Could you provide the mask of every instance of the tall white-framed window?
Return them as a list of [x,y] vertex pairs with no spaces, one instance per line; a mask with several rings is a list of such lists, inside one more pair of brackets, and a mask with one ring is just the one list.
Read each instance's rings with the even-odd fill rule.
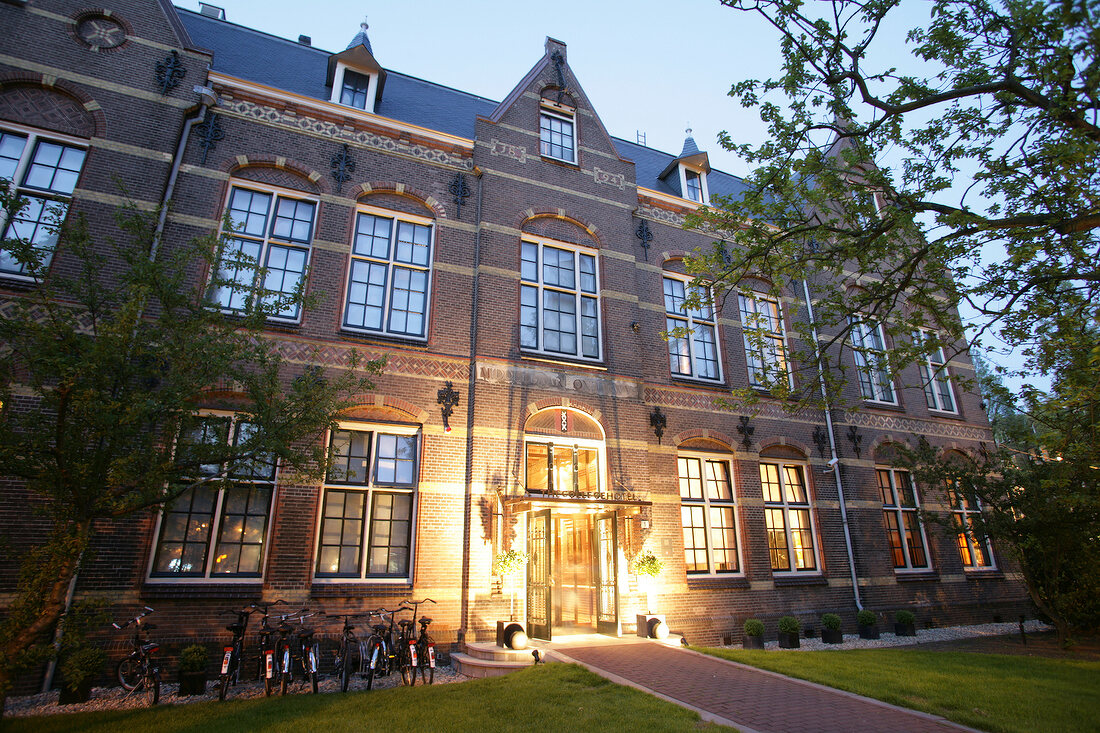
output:
[[915,345],[924,346],[929,351],[922,358],[919,366],[927,407],[932,410],[957,414],[957,406],[953,394],[951,379],[948,371],[945,354],[942,345],[929,332],[915,331],[913,337]]
[[329,447],[333,462],[324,482],[320,523],[318,530],[315,578],[321,580],[411,580],[413,536],[420,463],[420,428],[406,426],[341,423],[338,429],[330,432]]
[[709,201],[709,195],[707,183],[707,175],[705,171],[687,167],[682,164],[679,167],[681,179],[681,190],[684,192],[682,197],[698,203],[704,204]]
[[681,453],[678,457],[678,474],[686,572],[690,574],[731,574],[740,572],[736,502],[729,460],[703,454]]
[[695,308],[686,308],[684,302],[689,290],[689,280],[666,275],[663,280],[664,299],[667,331],[671,332],[679,327],[688,333],[684,336],[669,336],[668,341],[670,368],[673,375],[716,381],[721,381],[721,373],[716,316],[708,293],[704,298],[705,303]]
[[259,296],[265,305],[275,308],[272,319],[296,321],[301,317],[301,305],[290,299],[303,288],[309,260],[318,203],[316,198],[250,182],[234,182],[230,189],[227,206],[231,229],[223,232],[218,255],[218,279],[212,285],[208,297],[212,303],[227,311],[244,312],[255,307]]
[[[262,577],[266,559],[271,509],[275,491],[276,463],[274,459],[260,457],[230,466],[203,464],[194,478],[209,477],[209,482],[186,490],[165,506],[160,515],[150,573],[151,579],[214,579],[218,580],[251,579]],[[203,445],[215,445],[232,440],[234,445],[240,445],[254,433],[255,426],[228,414],[198,416],[182,432],[176,449],[180,455]]]
[[[41,133],[31,128],[0,129],[0,175],[27,203],[21,211],[9,218],[8,212],[0,211],[0,226],[4,239],[17,238],[32,243],[42,267],[48,267],[58,240],[58,229],[64,219],[86,157],[86,141],[54,133]],[[22,278],[32,276],[27,262],[22,262],[9,250],[0,248],[0,275]]]
[[897,398],[890,374],[882,325],[854,316],[850,316],[850,339],[855,360],[862,397],[866,401],[890,404],[897,404]]
[[576,163],[575,117],[564,112],[552,111],[544,107],[540,109],[540,153],[544,156],[570,163]]
[[960,490],[955,482],[949,482],[947,487],[956,529],[957,544],[964,569],[991,569],[995,567],[990,540],[981,530],[980,525],[981,505],[978,499],[964,490]]
[[765,507],[765,516],[771,568],[776,573],[818,572],[818,564],[814,529],[809,494],[805,478],[805,468],[802,464],[761,462],[759,467]]
[[882,501],[886,533],[890,546],[893,564],[896,570],[926,570],[931,567],[926,536],[920,518],[920,507],[918,494],[910,473],[904,470],[880,467],[875,470]]
[[427,338],[428,303],[431,283],[434,229],[431,219],[369,207],[359,206],[350,259],[343,320],[343,328],[423,340]]
[[756,293],[740,293],[738,297],[739,307],[750,385],[757,387],[767,387],[785,381],[790,385],[790,374],[785,343],[785,329],[779,302]]
[[597,253],[558,242],[535,238],[525,238],[521,245],[520,330],[520,347],[527,351],[594,361],[601,359],[601,331],[599,309],[599,286]]

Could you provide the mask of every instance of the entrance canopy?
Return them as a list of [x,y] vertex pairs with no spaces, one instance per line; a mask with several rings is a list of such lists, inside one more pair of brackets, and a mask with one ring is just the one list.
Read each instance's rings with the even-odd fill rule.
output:
[[567,513],[597,513],[617,510],[621,516],[629,516],[639,513],[643,507],[648,507],[653,504],[639,492],[620,491],[561,492],[548,491],[544,492],[528,492],[524,494],[505,498],[503,503],[514,512],[544,509],[554,509]]

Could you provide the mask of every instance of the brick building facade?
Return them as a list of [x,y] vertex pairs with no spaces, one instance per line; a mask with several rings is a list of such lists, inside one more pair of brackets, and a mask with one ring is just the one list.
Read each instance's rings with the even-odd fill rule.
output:
[[[121,188],[142,207],[160,205],[176,168],[164,247],[219,229],[226,208],[240,228],[230,241],[266,264],[269,287],[290,289],[301,280],[320,305],[271,320],[270,336],[293,363],[336,371],[351,348],[389,360],[377,386],[329,437],[338,465],[323,482],[303,486],[264,476],[238,491],[185,497],[167,509],[105,526],[93,558],[81,572],[77,594],[108,594],[118,607],[155,606],[173,640],[223,638],[220,611],[248,600],[281,598],[335,614],[393,605],[410,596],[434,598],[435,637],[448,646],[491,638],[514,593],[535,637],[582,630],[629,634],[647,601],[629,562],[645,548],[665,562],[651,599],[673,629],[702,644],[740,637],[743,620],[794,614],[811,623],[834,610],[853,628],[856,602],[882,612],[909,607],[925,625],[1013,615],[1026,601],[1019,579],[994,546],[920,522],[915,507],[951,513],[938,493],[916,489],[887,463],[891,443],[921,436],[948,451],[968,452],[992,438],[978,396],[960,389],[957,378],[974,372],[969,359],[953,359],[941,378],[926,380],[917,368],[895,382],[879,380],[870,365],[847,389],[861,410],[788,414],[768,396],[754,412],[718,409],[714,402],[785,359],[790,319],[805,318],[805,291],[793,286],[778,304],[750,290],[712,311],[680,308],[686,284],[682,256],[712,239],[683,227],[684,218],[711,195],[739,193],[742,181],[714,169],[690,137],[677,157],[611,136],[570,68],[565,44],[548,38],[543,55],[500,103],[385,70],[373,56],[364,28],[343,52],[332,53],[232,24],[215,12],[193,13],[151,0],[118,0],[97,10],[57,0],[0,3],[0,21],[9,29],[0,63],[0,122],[7,175],[32,194],[43,190],[26,176],[39,164],[68,174],[48,195],[85,214],[97,233],[109,233]],[[493,557],[513,547],[532,553],[526,580],[494,577]],[[239,285],[209,294],[215,307],[247,307],[247,272]],[[26,290],[17,265],[1,261],[0,294],[9,299]],[[9,518],[26,511],[18,485],[6,481],[0,507]],[[9,534],[15,547],[31,542],[41,527],[22,522]],[[744,323],[766,330],[765,347],[745,342]],[[10,590],[17,562],[0,561],[0,581]],[[882,335],[870,325],[856,332],[869,349]],[[682,324],[691,337],[666,341],[661,333]],[[458,399],[448,418],[440,408],[448,395]],[[72,266],[59,250],[51,267]]]

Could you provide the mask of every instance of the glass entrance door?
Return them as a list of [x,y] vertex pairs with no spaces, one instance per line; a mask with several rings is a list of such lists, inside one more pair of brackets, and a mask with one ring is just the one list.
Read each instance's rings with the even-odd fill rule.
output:
[[529,516],[527,544],[529,555],[527,571],[527,613],[528,633],[532,638],[551,640],[551,591],[551,521],[550,510],[533,511]]
[[610,512],[596,516],[593,536],[597,592],[597,633],[619,635],[618,610],[616,513]]

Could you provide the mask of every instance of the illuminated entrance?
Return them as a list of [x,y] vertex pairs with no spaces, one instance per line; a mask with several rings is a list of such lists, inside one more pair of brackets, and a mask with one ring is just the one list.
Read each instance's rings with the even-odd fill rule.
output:
[[512,500],[512,509],[527,512],[527,545],[529,556],[527,584],[527,612],[528,634],[534,638],[551,639],[554,633],[620,633],[618,586],[618,517],[634,513],[649,502],[639,500],[630,492],[607,490],[606,452],[601,428],[591,417],[577,411],[557,408],[536,413],[528,421],[525,431],[525,494]]

